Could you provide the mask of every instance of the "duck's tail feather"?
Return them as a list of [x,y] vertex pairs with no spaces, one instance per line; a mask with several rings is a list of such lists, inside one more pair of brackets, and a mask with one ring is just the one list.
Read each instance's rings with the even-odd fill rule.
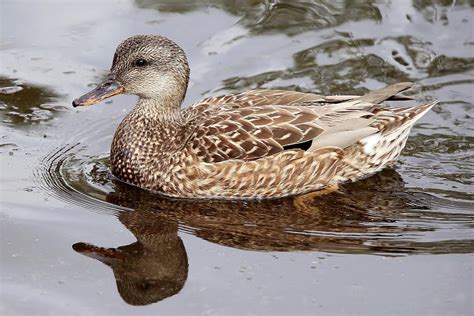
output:
[[413,107],[405,108],[383,108],[376,112],[376,117],[375,121],[370,126],[376,128],[384,133],[390,132],[402,128],[410,128],[423,116],[435,105],[439,102],[437,101],[433,101],[428,103]]
[[372,91],[354,100],[362,103],[379,104],[384,101],[389,99],[401,92],[406,90],[413,86],[413,82],[403,82],[399,83],[393,84],[377,90]]

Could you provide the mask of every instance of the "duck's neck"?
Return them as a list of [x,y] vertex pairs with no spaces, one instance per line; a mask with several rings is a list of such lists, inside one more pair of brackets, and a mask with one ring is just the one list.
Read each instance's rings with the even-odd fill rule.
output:
[[141,98],[133,109],[123,120],[116,131],[111,148],[111,161],[113,174],[123,180],[143,187],[148,184],[161,185],[158,179],[169,170],[169,162],[183,146],[187,138],[188,132],[186,128],[185,119],[179,108],[181,102],[174,102],[170,100]]
[[134,116],[137,116],[144,120],[156,123],[157,124],[162,123],[168,125],[181,124],[183,121],[182,115],[180,109],[182,98],[170,98],[163,97],[159,98],[140,98],[132,111]]

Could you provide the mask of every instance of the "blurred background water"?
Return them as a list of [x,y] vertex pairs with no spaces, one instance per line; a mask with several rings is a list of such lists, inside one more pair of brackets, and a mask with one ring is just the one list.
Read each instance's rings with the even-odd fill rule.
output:
[[[473,94],[474,72],[474,2],[465,0],[333,1],[256,1],[250,0],[204,1],[109,0],[105,1],[4,1],[0,5],[0,157],[1,161],[0,262],[0,314],[5,315],[65,314],[70,315],[147,314],[232,315],[298,315],[302,314],[345,315],[467,315],[473,313],[474,212],[473,208],[474,154]],[[110,174],[108,156],[111,139],[117,125],[136,100],[132,96],[122,96],[98,106],[76,110],[70,106],[71,100],[87,91],[107,73],[116,46],[126,37],[137,34],[162,34],[176,41],[187,52],[191,68],[191,79],[185,106],[203,97],[258,88],[279,88],[326,94],[358,94],[398,81],[413,81],[418,84],[410,92],[420,103],[434,97],[441,102],[416,125],[395,171],[387,170],[363,181],[341,187],[339,192],[302,202],[292,198],[276,201],[250,202],[183,201],[163,198],[116,181]]]

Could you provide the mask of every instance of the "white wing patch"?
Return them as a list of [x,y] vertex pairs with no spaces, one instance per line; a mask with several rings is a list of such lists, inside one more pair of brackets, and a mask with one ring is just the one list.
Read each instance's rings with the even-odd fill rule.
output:
[[381,133],[378,133],[374,134],[364,138],[360,141],[363,145],[364,152],[368,155],[375,155],[376,153],[377,146],[382,137]]

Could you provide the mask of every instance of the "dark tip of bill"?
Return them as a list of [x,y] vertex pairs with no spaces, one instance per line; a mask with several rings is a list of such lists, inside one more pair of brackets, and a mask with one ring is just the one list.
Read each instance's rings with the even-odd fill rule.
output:
[[72,105],[74,108],[80,106],[80,103],[77,99],[73,101],[72,104]]

